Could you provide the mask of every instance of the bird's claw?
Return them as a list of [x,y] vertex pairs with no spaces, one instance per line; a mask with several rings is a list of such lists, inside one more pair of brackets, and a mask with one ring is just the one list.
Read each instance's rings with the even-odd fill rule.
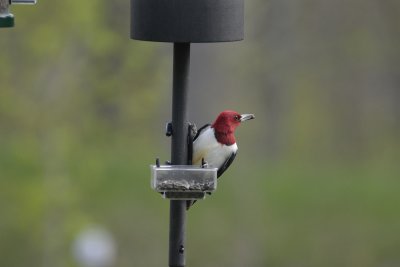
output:
[[208,166],[208,164],[204,159],[203,157],[202,160],[201,167],[203,168],[207,168]]
[[190,130],[189,135],[190,135],[192,139],[196,136],[197,132],[197,128],[196,124],[188,122],[190,123],[188,123],[189,125],[189,132]]

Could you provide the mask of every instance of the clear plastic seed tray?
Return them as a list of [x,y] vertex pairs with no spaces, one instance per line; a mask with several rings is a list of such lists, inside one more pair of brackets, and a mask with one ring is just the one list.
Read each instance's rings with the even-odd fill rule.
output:
[[158,167],[155,165],[151,165],[151,187],[158,192],[163,193],[164,197],[172,199],[201,199],[205,197],[205,193],[210,193],[216,190],[217,186],[217,168],[204,168],[196,166],[186,165],[161,165]]

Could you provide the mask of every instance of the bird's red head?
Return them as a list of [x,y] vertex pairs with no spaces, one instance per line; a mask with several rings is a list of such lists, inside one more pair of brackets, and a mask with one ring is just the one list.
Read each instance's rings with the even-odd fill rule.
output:
[[215,135],[218,141],[219,142],[226,145],[233,145],[236,141],[234,136],[234,132],[237,127],[243,122],[255,118],[254,114],[240,114],[234,111],[230,110],[226,110],[221,112],[216,119],[212,125],[215,131]]

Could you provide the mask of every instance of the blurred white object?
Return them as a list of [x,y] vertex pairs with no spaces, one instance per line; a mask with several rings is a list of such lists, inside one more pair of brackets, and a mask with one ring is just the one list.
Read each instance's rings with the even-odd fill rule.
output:
[[112,236],[109,232],[102,228],[98,227],[91,227],[79,233],[73,245],[73,253],[75,258],[79,264],[85,267],[107,267],[112,266],[115,261],[116,255],[116,246],[114,240]]

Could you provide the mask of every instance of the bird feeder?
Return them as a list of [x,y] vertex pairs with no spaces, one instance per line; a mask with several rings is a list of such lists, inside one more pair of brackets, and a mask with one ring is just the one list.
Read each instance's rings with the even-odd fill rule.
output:
[[205,168],[188,165],[151,165],[151,187],[156,191],[162,194],[165,198],[191,200],[203,199],[207,193],[211,193],[215,191],[217,186],[217,168]]
[[0,0],[0,28],[7,28],[14,27],[14,18],[13,14],[11,14],[9,10],[9,6],[12,4],[36,4],[36,0]]
[[[216,176],[217,170],[191,166],[190,158],[191,154],[189,129],[190,125],[187,113],[187,102],[190,59],[190,43],[206,43],[240,41],[244,36],[244,0],[131,0],[131,30],[130,34],[132,39],[145,41],[174,43],[173,70],[172,120],[167,135],[172,137],[171,152],[171,164],[164,166],[151,166],[152,174],[152,188],[171,199],[170,208],[169,266],[180,267],[185,265],[185,238],[186,216],[186,201],[190,199],[203,198],[206,190],[216,190]],[[210,181],[214,181],[212,189],[207,188],[212,184]]]

